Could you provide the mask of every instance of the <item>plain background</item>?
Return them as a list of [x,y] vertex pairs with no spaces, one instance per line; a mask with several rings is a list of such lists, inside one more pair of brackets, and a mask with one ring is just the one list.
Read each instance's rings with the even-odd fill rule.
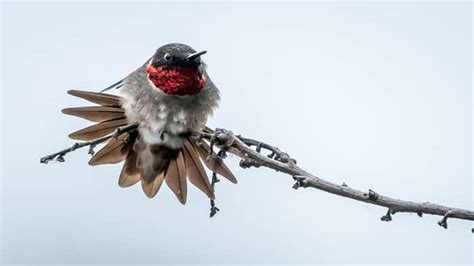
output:
[[311,189],[292,190],[292,178],[268,169],[239,169],[237,158],[229,158],[228,163],[240,180],[237,186],[223,180],[217,186],[217,205],[221,210],[215,218],[209,219],[209,202],[196,188],[190,188],[187,205],[182,207],[165,185],[154,200],[146,199],[139,186],[121,190],[116,183],[121,165],[89,167],[86,149],[68,155],[64,164],[40,165],[39,157],[72,144],[66,135],[88,124],[83,120],[62,115],[60,108],[85,105],[85,101],[66,95],[66,89],[99,90],[116,81],[140,65],[161,45],[171,42],[184,42],[199,50],[209,50],[204,57],[211,76],[222,92],[221,106],[209,121],[209,125],[231,129],[236,133],[263,140],[278,146],[298,160],[300,166],[327,180],[404,199],[433,202],[469,209],[473,208],[472,156],[472,82],[472,32],[470,3],[267,3],[261,4],[239,3],[139,3],[75,4],[41,3],[2,4],[2,144],[2,206],[1,263],[277,263],[456,263],[471,264],[473,260],[473,223],[450,219],[448,231],[437,225],[439,217],[396,214],[390,224],[379,220],[386,210]]

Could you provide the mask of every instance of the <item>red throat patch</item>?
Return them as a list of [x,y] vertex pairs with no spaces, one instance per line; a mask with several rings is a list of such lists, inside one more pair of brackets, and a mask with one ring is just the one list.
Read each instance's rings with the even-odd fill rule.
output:
[[203,76],[198,73],[197,69],[191,67],[169,66],[161,66],[156,68],[151,65],[148,65],[146,70],[147,70],[149,80],[159,89],[164,92],[168,94],[177,95],[196,95],[203,89],[205,81]]

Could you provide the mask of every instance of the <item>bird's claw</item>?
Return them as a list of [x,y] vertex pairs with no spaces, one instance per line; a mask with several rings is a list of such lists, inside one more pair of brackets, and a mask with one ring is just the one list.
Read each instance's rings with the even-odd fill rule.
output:
[[234,136],[233,132],[228,130],[224,129],[217,128],[211,137],[211,142],[213,142],[218,145],[222,147],[230,147],[233,143],[233,136]]

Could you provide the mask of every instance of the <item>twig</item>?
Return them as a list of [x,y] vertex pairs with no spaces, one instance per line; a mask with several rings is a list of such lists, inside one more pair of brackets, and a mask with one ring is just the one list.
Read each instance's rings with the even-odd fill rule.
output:
[[[300,187],[306,188],[310,187],[325,191],[333,194],[363,202],[388,208],[387,213],[381,217],[381,221],[392,221],[392,215],[397,212],[416,213],[420,218],[424,214],[438,215],[443,217],[438,223],[442,227],[447,228],[447,218],[453,218],[474,221],[474,211],[457,208],[449,207],[428,202],[415,202],[397,199],[382,195],[370,189],[366,192],[354,189],[350,187],[346,184],[338,185],[320,178],[304,170],[296,165],[296,161],[276,147],[262,142],[240,136],[236,136],[230,131],[224,129],[220,129],[213,132],[193,132],[190,136],[200,139],[207,139],[210,143],[211,150],[215,144],[222,150],[222,156],[229,152],[243,159],[240,164],[244,168],[261,166],[285,173],[291,176],[296,182],[293,187],[296,189]],[[89,153],[93,154],[93,148],[97,145],[111,138],[115,138],[124,133],[134,131],[139,126],[135,124],[131,124],[117,129],[115,132],[100,138],[88,142],[76,143],[71,147],[41,158],[40,163],[47,163],[53,160],[61,162],[65,161],[64,156],[68,153],[89,145]],[[211,200],[211,218],[218,210]],[[269,154],[264,156],[262,149],[268,150]],[[213,186],[217,181],[217,177],[213,175]],[[252,149],[254,145],[256,149]],[[474,233],[474,229],[470,230]]]
[[[428,202],[415,202],[397,199],[382,195],[370,189],[366,192],[354,189],[345,184],[339,185],[322,179],[304,170],[296,165],[296,161],[292,159],[285,153],[271,145],[258,141],[233,135],[231,131],[223,130],[216,130],[216,132],[210,133],[198,132],[200,133],[193,133],[193,136],[210,140],[212,137],[216,145],[220,147],[224,147],[230,152],[241,158],[241,166],[245,168],[253,166],[261,166],[276,170],[287,174],[294,178],[297,183],[292,187],[296,189],[300,187],[306,188],[310,187],[325,191],[333,194],[363,202],[388,208],[387,213],[381,218],[384,222],[393,219],[391,215],[397,212],[416,213],[420,218],[424,214],[444,216],[438,224],[447,229],[447,217],[474,221],[474,211],[444,206]],[[261,153],[261,149],[269,150],[270,154],[266,156]],[[255,151],[252,146],[257,147]]]
[[132,124],[118,128],[112,133],[97,139],[91,141],[74,143],[70,148],[67,148],[55,153],[45,156],[40,159],[40,162],[46,164],[51,161],[55,160],[59,162],[65,162],[64,156],[69,153],[84,147],[89,146],[89,154],[94,155],[94,147],[99,144],[111,138],[115,138],[124,133],[130,132],[136,129],[139,126],[136,124]]
[[[210,207],[211,205],[210,212],[210,218],[214,217],[220,209],[216,206],[215,201],[214,199],[210,199]],[[213,172],[212,175],[211,186],[214,191],[215,185],[215,184],[219,182],[220,181],[217,177],[217,173],[215,172]]]

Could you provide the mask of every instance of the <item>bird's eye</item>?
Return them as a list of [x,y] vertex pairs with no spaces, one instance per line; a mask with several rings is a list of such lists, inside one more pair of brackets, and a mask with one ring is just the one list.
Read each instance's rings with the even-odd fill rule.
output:
[[164,58],[166,61],[167,61],[171,60],[171,55],[169,53],[165,53]]

